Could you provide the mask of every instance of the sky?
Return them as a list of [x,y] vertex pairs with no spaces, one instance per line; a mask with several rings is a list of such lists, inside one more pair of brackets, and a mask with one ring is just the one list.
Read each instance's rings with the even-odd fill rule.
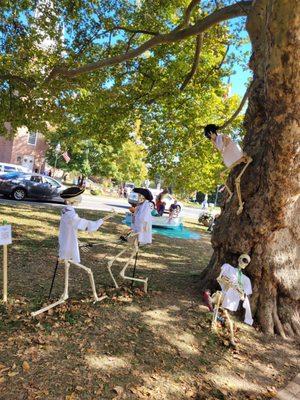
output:
[[[250,69],[244,70],[243,66],[237,65],[234,68],[235,73],[230,77],[231,90],[231,94],[237,94],[241,97],[243,97],[244,93],[245,93],[248,81],[251,76],[252,75]],[[247,44],[243,46],[243,50],[251,51],[251,44]]]
[[248,34],[244,28],[245,26],[245,22],[244,18],[239,18],[234,20],[229,23],[230,30],[233,32],[239,32],[239,36],[241,40],[246,41],[242,45],[231,47],[229,52],[228,57],[232,54],[238,54],[239,56],[243,55],[244,68],[240,65],[235,65],[234,70],[235,73],[231,75],[230,79],[231,89],[231,94],[237,94],[242,98],[244,94],[248,85],[248,81],[252,74],[248,67],[248,63],[249,57],[251,53],[251,45],[249,39]]

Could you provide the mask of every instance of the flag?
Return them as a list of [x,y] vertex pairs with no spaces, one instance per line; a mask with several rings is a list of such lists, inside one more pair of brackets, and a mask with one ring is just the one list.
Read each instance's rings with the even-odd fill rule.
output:
[[71,159],[68,154],[67,151],[63,153],[62,154],[62,155],[64,159],[66,162],[67,164]]

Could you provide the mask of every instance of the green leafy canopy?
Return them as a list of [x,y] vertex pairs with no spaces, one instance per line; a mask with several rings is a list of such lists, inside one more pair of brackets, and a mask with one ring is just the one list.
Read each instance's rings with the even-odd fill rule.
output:
[[[181,24],[190,1],[184,0],[142,0],[138,2],[125,0],[75,0],[49,1],[17,0],[3,1],[0,13],[0,126],[9,121],[13,129],[4,129],[5,136],[12,136],[20,126],[25,125],[30,130],[42,132],[53,146],[61,141],[71,154],[75,169],[92,173],[121,178],[128,168],[121,155],[126,151],[129,163],[131,152],[143,162],[142,175],[146,174],[146,163],[152,176],[158,173],[162,175],[166,183],[184,187],[186,191],[214,187],[217,173],[221,166],[217,155],[211,156],[211,146],[203,139],[202,128],[208,122],[222,123],[233,113],[239,102],[239,98],[228,96],[228,87],[224,82],[231,73],[236,58],[227,56],[229,46],[241,40],[227,23],[216,24],[204,33],[198,67],[191,80],[182,91],[182,84],[191,70],[195,55],[196,37],[154,47],[140,56],[115,65],[71,77],[60,75],[51,80],[47,79],[55,67],[73,68],[127,52],[138,47],[148,39],[168,32]],[[189,20],[190,25],[212,12],[216,6],[215,1],[202,1],[193,8]],[[135,140],[131,138],[137,120],[142,120],[138,138],[146,147],[146,151],[140,152]],[[234,128],[240,131],[240,120],[235,122]],[[219,1],[218,7],[233,2]],[[93,162],[96,157],[102,162]],[[135,170],[138,163],[133,160]]]

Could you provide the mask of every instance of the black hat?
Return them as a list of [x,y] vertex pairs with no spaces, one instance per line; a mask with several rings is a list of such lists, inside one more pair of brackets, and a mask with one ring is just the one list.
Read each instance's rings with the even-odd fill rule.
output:
[[149,192],[151,191],[145,188],[135,188],[134,187],[133,192],[138,193],[144,196],[148,201],[152,201],[153,200],[153,196],[151,192]]
[[218,129],[220,128],[217,125],[213,124],[207,124],[209,125],[205,126],[204,131],[204,135],[209,139],[211,138],[211,134],[214,133],[216,134]]
[[81,188],[77,186],[73,186],[66,189],[60,193],[60,197],[64,199],[73,198],[81,195],[85,190],[84,188]]

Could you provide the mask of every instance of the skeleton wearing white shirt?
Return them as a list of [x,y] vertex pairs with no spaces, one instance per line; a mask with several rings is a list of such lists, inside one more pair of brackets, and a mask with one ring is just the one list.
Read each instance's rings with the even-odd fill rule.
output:
[[[88,273],[89,278],[95,302],[99,301],[107,297],[105,295],[99,299],[96,291],[93,274],[91,269],[81,264],[77,235],[77,231],[80,230],[91,232],[97,231],[104,221],[112,217],[110,215],[95,221],[87,220],[79,217],[73,206],[79,204],[81,200],[81,195],[84,190],[77,187],[71,187],[61,193],[62,198],[66,199],[67,206],[63,208],[59,228],[59,254],[57,266],[59,262],[64,262],[65,272],[65,279],[64,292],[58,301],[37,311],[32,313],[32,317],[44,312],[56,306],[65,302],[68,298],[69,270],[71,265],[78,267]],[[52,283],[53,285],[54,277]]]
[[243,301],[243,306],[245,310],[245,317],[244,322],[250,325],[253,324],[250,305],[248,296],[252,294],[252,287],[250,279],[241,272],[250,262],[250,257],[246,254],[242,254],[238,260],[238,268],[235,268],[229,264],[226,263],[222,266],[220,275],[217,279],[223,291],[218,291],[212,295],[212,303],[215,304],[212,325],[212,329],[215,330],[218,316],[219,308],[221,308],[225,316],[225,320],[229,326],[230,332],[230,342],[235,347],[233,323],[230,318],[229,314],[227,310],[236,311],[238,308],[240,301]]
[[233,194],[233,193],[230,189],[226,183],[225,176],[227,172],[231,170],[236,166],[240,164],[245,163],[245,165],[235,180],[235,184],[239,203],[239,207],[237,213],[238,215],[242,213],[244,204],[242,200],[240,185],[241,178],[248,166],[252,162],[252,158],[250,156],[243,152],[239,145],[233,141],[230,137],[218,134],[217,132],[218,128],[215,124],[210,124],[205,127],[205,135],[221,153],[223,161],[227,168],[221,173],[221,178],[227,191],[229,195],[227,202],[229,202]]
[[125,238],[127,246],[112,259],[108,264],[108,269],[112,279],[116,288],[120,288],[112,272],[112,266],[119,257],[129,250],[131,251],[130,255],[120,273],[120,276],[124,279],[144,283],[144,291],[147,292],[148,284],[148,278],[145,279],[132,277],[125,274],[127,269],[134,258],[136,263],[140,246],[152,243],[152,231],[151,206],[152,194],[148,189],[140,188],[136,188],[132,190],[138,194],[138,204],[134,212],[132,219],[132,230]]

